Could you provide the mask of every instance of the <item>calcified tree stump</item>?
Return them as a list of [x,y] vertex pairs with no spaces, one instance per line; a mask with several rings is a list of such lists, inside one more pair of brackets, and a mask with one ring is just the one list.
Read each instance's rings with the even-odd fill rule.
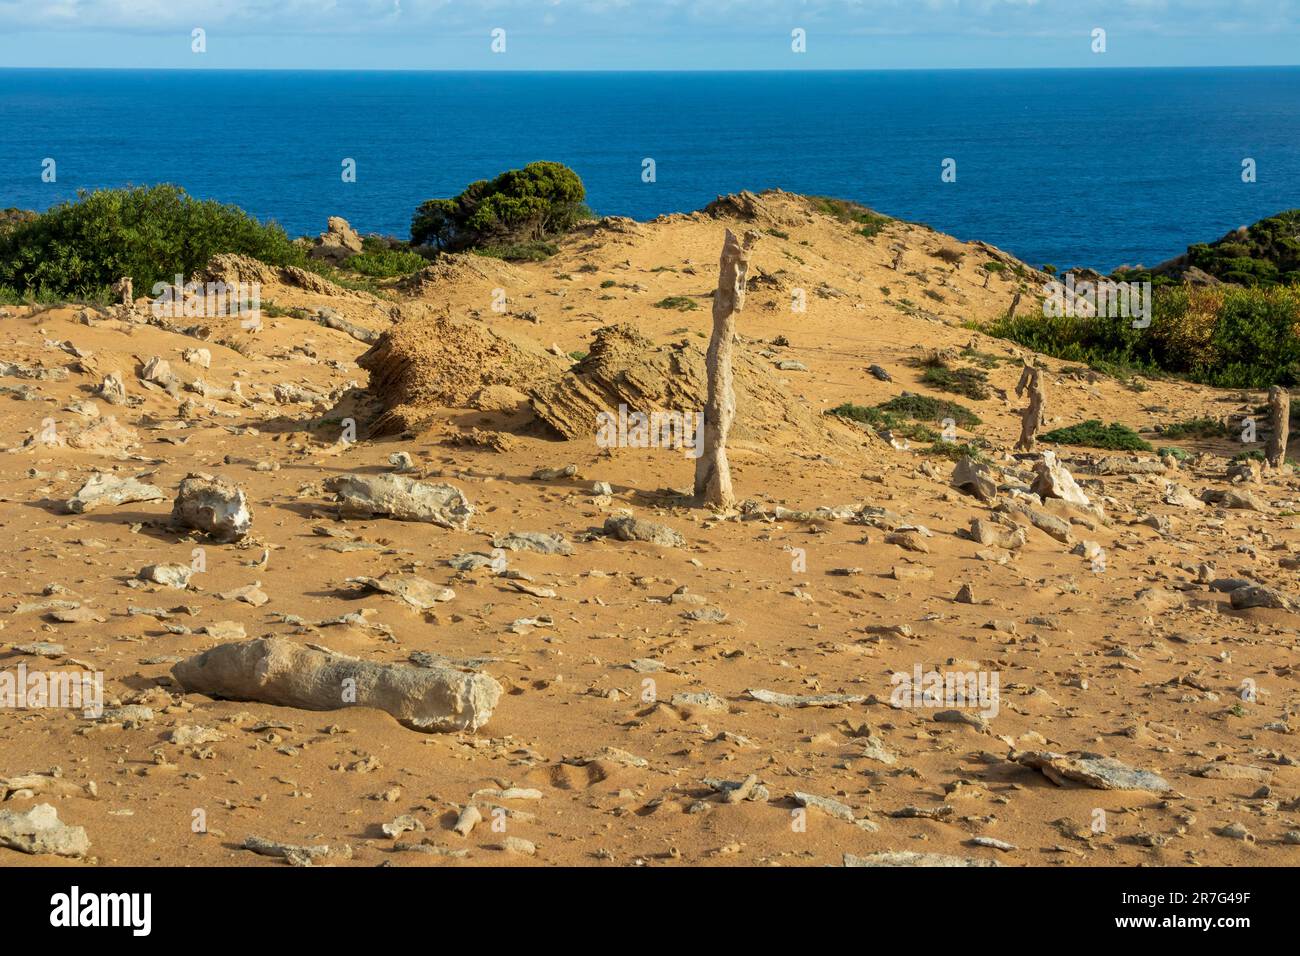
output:
[[300,645],[272,636],[243,642],[222,644],[177,663],[171,673],[186,692],[226,699],[252,701],[324,712],[355,705],[383,710],[411,729],[429,732],[473,731],[486,724],[503,691],[498,682],[484,673],[467,673],[448,667],[424,667],[366,662],[321,648]]
[[1037,431],[1045,422],[1045,397],[1042,379],[1042,371],[1036,365],[1026,363],[1014,393],[1019,397],[1028,392],[1028,404],[1022,411],[1022,425],[1020,437],[1016,446],[1017,450],[1031,451],[1035,448]]
[[696,464],[694,490],[698,503],[722,509],[734,508],[735,502],[725,445],[736,412],[732,365],[732,351],[735,332],[735,314],[743,309],[750,250],[758,238],[758,232],[746,231],[743,244],[727,229],[721,254],[718,286],[713,302],[713,331],[706,358],[708,382],[706,406],[704,410],[703,450]]
[[1272,386],[1269,393],[1269,400],[1271,423],[1271,433],[1267,449],[1267,459],[1271,467],[1278,468],[1285,462],[1289,433],[1289,413],[1290,397],[1287,390],[1279,386]]

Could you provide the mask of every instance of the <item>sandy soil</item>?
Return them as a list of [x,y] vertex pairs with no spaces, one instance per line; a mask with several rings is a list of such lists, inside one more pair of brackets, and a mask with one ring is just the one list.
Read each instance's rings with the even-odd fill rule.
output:
[[[869,239],[782,193],[735,206],[745,220],[705,214],[606,224],[569,238],[551,261],[513,266],[484,259],[382,300],[267,283],[261,331],[227,320],[172,319],[173,331],[118,311],[12,308],[0,324],[0,358],[28,369],[66,370],[66,378],[0,377],[0,530],[0,668],[102,670],[107,706],[147,705],[153,718],[124,724],[62,709],[0,710],[0,779],[58,772],[59,784],[13,787],[0,811],[52,802],[64,823],[85,828],[92,848],[81,860],[0,850],[0,865],[286,865],[242,848],[247,837],[333,849],[318,865],[822,865],[889,851],[943,854],[1015,865],[1290,865],[1300,859],[1293,714],[1297,697],[1295,612],[1287,608],[1234,609],[1207,581],[1237,577],[1295,594],[1300,486],[1289,472],[1234,486],[1226,474],[1233,441],[1175,442],[1202,455],[1166,474],[1093,475],[1085,449],[1057,449],[1105,520],[1070,511],[1072,537],[1104,549],[1104,569],[1032,526],[1022,546],[1004,553],[961,536],[992,507],[949,486],[953,465],[830,419],[803,435],[790,427],[746,431],[730,449],[742,514],[718,516],[687,501],[694,461],[677,449],[600,449],[592,438],[561,440],[539,426],[506,385],[464,407],[433,409],[418,430],[369,439],[366,425],[380,410],[356,361],[369,345],[310,318],[322,306],[374,332],[431,312],[484,323],[553,351],[563,368],[601,326],[628,321],[655,344],[704,339],[724,227],[762,229],[739,349],[771,366],[795,405],[816,414],[846,401],[871,406],[907,390],[954,399],[976,410],[1004,483],[1032,480],[1031,462],[1007,456],[1018,432],[1019,350],[962,326],[1006,311],[1021,280],[979,269],[994,253],[900,222]],[[487,725],[474,733],[422,734],[363,707],[317,712],[183,692],[170,666],[240,632],[251,638],[272,634],[389,664],[423,651],[471,662],[505,690]],[[1141,391],[1046,360],[1050,428],[1095,417],[1144,429],[1200,416],[1241,416],[1263,397],[1162,381]],[[409,452],[419,477],[459,487],[477,509],[467,531],[381,518],[340,520],[323,482],[338,473],[384,474],[394,452]],[[220,475],[245,489],[254,517],[251,536],[228,545],[168,526],[176,486],[191,471]],[[891,675],[916,669],[997,674],[999,711],[985,722],[935,720],[942,707],[891,707]],[[1008,757],[1030,751],[1098,754],[1161,775],[1171,790],[1102,789],[1047,775]],[[927,391],[910,359],[971,344],[997,361],[983,402]],[[506,564],[553,598],[521,592],[491,568],[457,572],[446,561],[513,530],[563,533],[572,555],[506,552]],[[69,515],[64,505],[96,470],[156,484],[168,497]],[[345,579],[411,571],[456,595],[424,613]],[[599,533],[607,516],[626,510],[681,532],[683,548],[616,540]],[[1248,489],[1264,510],[1164,504],[1166,481],[1191,491]],[[184,592],[134,580],[144,565],[190,562],[199,547],[207,566]],[[154,355],[211,390],[170,395],[139,377]],[[756,700],[753,691],[864,697],[849,705],[792,707]],[[83,449],[79,432],[110,415],[135,433]],[[121,371],[130,403],[113,406],[91,393],[108,371]],[[884,519],[777,513],[842,506],[887,508]],[[716,784],[753,776],[754,797],[729,803]],[[193,725],[217,731],[208,742],[178,745],[172,732]],[[471,802],[484,818],[466,838],[451,827]],[[256,582],[269,600],[260,606],[222,595]],[[419,827],[394,838],[380,828],[407,814]],[[49,600],[90,610],[59,623]],[[655,307],[668,296],[689,296],[697,310]],[[212,353],[207,370],[183,358],[198,347]],[[357,442],[338,442],[347,417],[358,421]],[[802,810],[796,792],[837,802]],[[361,611],[364,625],[318,623]],[[791,312],[793,290],[805,289],[807,312]],[[573,464],[572,477],[532,477]],[[166,620],[129,608],[168,609]]]

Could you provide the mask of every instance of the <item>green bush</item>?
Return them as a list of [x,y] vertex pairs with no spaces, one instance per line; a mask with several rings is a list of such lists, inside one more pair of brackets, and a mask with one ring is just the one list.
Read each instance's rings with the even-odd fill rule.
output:
[[976,400],[988,399],[990,393],[987,383],[987,373],[979,369],[969,368],[952,369],[945,366],[930,366],[920,378],[921,383],[936,389],[961,395]]
[[669,296],[654,304],[657,308],[674,309],[680,311],[687,311],[699,309],[699,304],[689,297],[685,296]]
[[868,238],[874,237],[887,225],[894,221],[891,217],[880,214],[856,202],[821,196],[807,197],[817,211],[846,223],[855,224],[860,227],[855,231]]
[[506,171],[490,181],[482,180],[472,183],[456,197],[427,200],[418,207],[412,219],[411,240],[414,245],[431,245],[439,249],[462,250],[480,247],[509,248],[519,243],[535,242],[564,232],[592,214],[585,204],[585,187],[575,172],[562,164],[544,161],[531,163],[520,169]]
[[962,442],[939,440],[934,442],[929,447],[922,450],[922,454],[929,456],[947,458],[955,462],[963,458],[969,458],[975,461],[986,461],[987,459],[983,446],[967,442]]
[[1162,437],[1171,439],[1192,438],[1210,438],[1223,437],[1232,434],[1232,429],[1219,420],[1206,417],[1201,417],[1184,421],[1167,426],[1160,431]]
[[557,253],[558,247],[554,243],[543,240],[512,243],[493,243],[472,250],[475,254],[510,261],[544,261]]
[[1119,376],[1140,372],[1150,375],[1169,373],[1218,387],[1261,388],[1276,384],[1291,385],[1300,380],[1300,287],[1248,287],[1229,285],[1208,288],[1182,284],[1157,287],[1154,291],[1151,325],[1147,328],[1135,328],[1129,318],[1046,316],[1037,311],[1010,317],[1004,316],[981,327],[983,331],[1062,360],[1087,364],[1091,368]]
[[217,253],[242,253],[273,265],[307,265],[305,251],[291,242],[281,227],[273,223],[265,225],[233,205],[192,198],[174,185],[80,192],[76,201],[59,204],[41,215],[19,222],[0,232],[0,286],[39,298],[99,298],[123,276],[131,276],[137,294],[145,294],[160,282],[174,282],[177,274],[188,278]]
[[1129,427],[1118,423],[1104,425],[1098,420],[1089,420],[1079,424],[1054,430],[1041,435],[1039,441],[1050,444],[1059,444],[1115,450],[1152,451],[1152,446]]
[[878,431],[887,430],[900,437],[916,441],[935,442],[939,440],[939,434],[924,424],[910,421],[892,412],[886,411],[877,406],[862,406],[851,403],[844,403],[837,407],[827,410],[825,414],[838,416],[870,426]]
[[1250,286],[1262,285],[1266,286],[1300,281],[1300,210],[1290,210],[1257,222],[1243,231],[1235,231],[1213,243],[1191,245],[1187,253],[1189,263],[1226,282]]
[[926,396],[904,394],[891,399],[878,406],[882,410],[919,421],[942,423],[946,419],[951,418],[956,425],[963,428],[970,428],[980,424],[980,419],[968,409],[954,402],[936,399]]
[[422,269],[430,263],[426,257],[411,251],[404,243],[390,242],[374,237],[366,237],[363,241],[363,251],[347,260],[343,267],[347,269],[374,278],[387,278],[409,275]]
[[1215,366],[1206,377],[1210,384],[1222,387],[1263,387],[1274,384],[1293,385],[1297,379],[1297,366],[1300,362],[1300,340],[1297,336],[1297,325],[1300,321],[1300,294],[1294,289],[1237,288],[1225,293],[1222,309],[1211,339],[1211,347],[1215,354]]

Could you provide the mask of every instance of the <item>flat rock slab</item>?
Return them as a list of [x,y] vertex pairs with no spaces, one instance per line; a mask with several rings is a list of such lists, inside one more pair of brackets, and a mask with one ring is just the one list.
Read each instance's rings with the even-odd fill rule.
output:
[[783,707],[834,707],[865,703],[869,700],[867,696],[839,694],[803,695],[793,695],[761,689],[751,689],[746,692],[753,700]]
[[84,827],[70,826],[59,821],[56,807],[49,804],[37,804],[24,813],[0,809],[0,846],[35,855],[48,854],[69,857],[84,857],[91,846]]
[[507,534],[495,536],[492,541],[493,547],[511,551],[528,551],[548,555],[573,555],[573,546],[560,534],[536,532],[511,532]]
[[378,515],[400,520],[431,523],[448,529],[466,530],[475,510],[463,492],[448,484],[422,482],[396,474],[374,476],[344,475],[327,480],[325,487],[336,494],[340,516],[346,518],[364,518]]
[[666,547],[682,547],[685,543],[683,537],[676,531],[663,525],[646,520],[625,515],[608,517],[603,525],[605,534],[622,541],[634,541],[647,542]]
[[72,498],[66,502],[66,508],[71,513],[78,514],[87,513],[99,508],[137,502],[163,500],[167,497],[162,490],[153,485],[140,482],[134,478],[119,478],[107,473],[97,472],[91,476]]
[[1010,757],[1013,761],[1041,771],[1048,779],[1062,787],[1069,781],[1104,790],[1132,790],[1159,793],[1170,792],[1173,788],[1164,778],[1153,772],[1131,767],[1113,758],[1092,754],[1061,754],[1047,751],[1013,753]]
[[388,594],[417,610],[425,610],[439,603],[451,600],[456,596],[452,589],[438,586],[427,580],[412,574],[389,572],[379,578],[357,577],[348,578],[347,583]]
[[175,664],[171,673],[186,691],[220,698],[255,701],[310,710],[332,710],[350,706],[367,706],[386,711],[406,727],[423,731],[473,731],[486,724],[502,693],[501,684],[484,673],[466,673],[446,667],[419,667],[402,664],[378,664],[353,658],[324,649],[299,645],[273,636],[240,643],[223,644]]
[[922,853],[907,851],[890,851],[861,856],[845,853],[843,858],[845,867],[1001,867],[1000,863],[996,860],[929,853]]

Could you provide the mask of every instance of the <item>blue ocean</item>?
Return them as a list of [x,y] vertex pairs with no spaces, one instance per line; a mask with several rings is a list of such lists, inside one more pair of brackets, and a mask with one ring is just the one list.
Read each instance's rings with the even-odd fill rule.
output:
[[[581,174],[596,212],[645,218],[699,208],[722,193],[771,187],[856,200],[885,213],[1007,249],[1032,264],[1083,265],[1105,270],[1124,264],[1153,264],[1238,226],[1300,204],[1300,68],[991,71],[564,73],[0,70],[0,205],[40,210],[75,196],[79,189],[170,182],[279,222],[293,235],[317,234],[330,214],[345,216],[358,230],[406,236],[412,210],[426,198],[455,195],[469,182],[540,158],[564,162]],[[42,161],[56,160],[57,181],[42,182]],[[356,182],[343,182],[343,160],[355,160]],[[1254,160],[1256,182],[1242,182],[1245,159]],[[654,182],[642,181],[644,160],[654,159]],[[955,160],[955,182],[942,181],[947,159]]]

